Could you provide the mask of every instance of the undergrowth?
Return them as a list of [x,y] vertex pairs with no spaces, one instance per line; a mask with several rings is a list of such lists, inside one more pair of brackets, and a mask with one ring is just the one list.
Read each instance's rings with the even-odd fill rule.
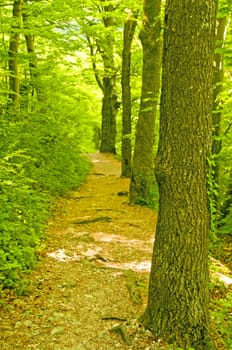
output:
[[211,314],[212,318],[212,322],[215,328],[214,332],[215,334],[215,340],[217,343],[217,348],[232,349],[232,291],[228,291],[224,297],[218,299],[214,299],[211,304],[212,309]]
[[35,265],[37,253],[41,248],[41,239],[43,238],[45,225],[54,196],[62,194],[75,187],[79,187],[84,180],[89,170],[90,164],[85,157],[81,156],[80,146],[78,142],[78,130],[68,128],[53,116],[32,114],[28,117],[19,116],[18,120],[9,122],[7,118],[3,119],[0,126],[0,206],[1,210],[0,219],[0,288],[13,288],[18,291],[23,282],[23,274]]
[[[211,327],[212,336],[217,349],[232,349],[232,285],[220,280],[218,276],[220,276],[225,279],[230,276],[231,271],[229,267],[217,259],[211,258],[210,263],[211,278],[210,287],[210,305]],[[222,262],[225,257],[226,259],[225,253],[220,256]]]

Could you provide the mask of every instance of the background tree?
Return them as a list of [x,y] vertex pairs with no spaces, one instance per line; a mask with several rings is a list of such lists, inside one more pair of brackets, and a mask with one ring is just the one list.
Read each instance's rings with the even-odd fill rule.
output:
[[121,80],[122,92],[122,147],[121,151],[122,165],[121,175],[127,177],[131,177],[131,150],[132,152],[131,143],[131,133],[132,129],[131,124],[131,86],[130,82],[131,60],[131,46],[137,23],[136,19],[132,13],[124,22],[123,40],[122,63],[122,76]]
[[210,0],[187,1],[167,0],[165,9],[163,63],[160,129],[160,136],[155,168],[156,177],[158,182],[160,197],[158,218],[150,278],[148,306],[143,318],[145,325],[157,336],[185,349],[190,348],[206,350],[210,348],[209,332],[208,328],[209,322],[208,304],[209,300],[208,255],[208,240],[210,229],[210,215],[208,193],[208,171],[207,160],[211,151],[212,80],[216,14],[217,2]]
[[131,46],[137,22],[135,18],[133,18],[133,13],[124,21],[123,40],[122,63],[122,77],[121,81],[122,87],[122,150],[121,154],[122,158],[122,169],[121,174],[126,177],[130,177],[131,173],[131,111],[131,87],[130,82],[131,60]]
[[12,17],[12,22],[10,38],[8,56],[9,56],[8,60],[9,66],[9,104],[14,112],[17,112],[19,108],[19,95],[20,83],[18,63],[18,55],[20,36],[21,21],[22,11],[22,0],[14,0],[13,6]]
[[[116,88],[116,82],[117,70],[115,66],[115,55],[114,51],[115,41],[115,25],[116,20],[114,14],[115,7],[114,7],[113,3],[109,3],[104,1],[99,2],[97,6],[98,8],[97,21],[93,18],[84,20],[85,24],[83,30],[87,36],[88,44],[89,45],[93,68],[95,75],[96,81],[103,93],[102,104],[102,109],[101,113],[102,117],[101,124],[101,130],[100,151],[103,152],[116,153],[116,139],[117,127],[116,118],[120,104],[118,100]],[[96,58],[97,54],[101,56],[103,68],[103,74],[99,74],[100,71],[97,66],[97,60]]]
[[216,45],[214,59],[214,93],[213,98],[214,102],[213,107],[213,134],[212,157],[212,165],[213,175],[212,179],[213,193],[213,204],[212,202],[214,231],[219,233],[222,232],[226,233],[231,232],[231,228],[232,226],[230,217],[231,207],[231,161],[232,161],[229,150],[231,143],[231,118],[230,105],[231,95],[230,91],[231,79],[230,73],[231,69],[231,60],[230,56],[231,40],[231,5],[228,1],[222,0],[219,3],[219,9],[217,18],[216,37]]
[[119,106],[117,100],[117,95],[115,87],[116,85],[116,73],[114,65],[114,56],[113,49],[114,38],[112,34],[108,29],[113,26],[114,22],[112,14],[114,8],[111,4],[109,5],[104,5],[103,8],[104,13],[103,16],[103,22],[106,29],[106,34],[105,39],[101,41],[101,45],[100,50],[103,60],[104,68],[105,73],[103,79],[103,86],[104,92],[102,106],[102,119],[101,138],[100,151],[105,152],[116,153],[116,144],[115,146],[116,138],[116,117],[118,110]]
[[37,54],[35,48],[35,32],[33,24],[33,19],[32,14],[30,9],[31,3],[26,0],[24,2],[22,14],[24,33],[28,58],[29,69],[30,75],[30,94],[32,99],[35,94],[38,104],[41,109],[45,102],[45,97],[44,90],[42,84],[39,70],[38,65],[38,59]]
[[136,203],[151,203],[152,200],[151,189],[154,184],[154,173],[153,169],[154,161],[154,154],[153,150],[154,142],[155,116],[158,104],[160,85],[160,66],[161,42],[161,1],[144,0],[143,7],[143,27],[140,33],[140,37],[143,48],[143,62],[142,85],[140,108],[139,115],[136,127],[136,134],[134,150],[132,170],[130,186],[130,201]]
[[216,212],[218,217],[220,216],[220,198],[219,194],[220,168],[220,153],[222,145],[222,135],[223,113],[223,93],[225,89],[224,74],[224,49],[228,27],[230,16],[220,8],[217,18],[216,33],[216,37],[214,59],[214,66],[213,89],[213,112],[212,116],[213,126],[213,134],[212,155],[214,160],[212,165],[213,169],[213,177],[215,189],[213,198]]

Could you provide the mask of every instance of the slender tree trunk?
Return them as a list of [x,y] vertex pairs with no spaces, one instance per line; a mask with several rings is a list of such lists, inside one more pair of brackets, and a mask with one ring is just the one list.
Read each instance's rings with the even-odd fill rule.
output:
[[122,77],[121,81],[122,91],[122,147],[121,151],[122,157],[122,168],[121,175],[127,177],[131,177],[131,93],[130,78],[131,56],[131,46],[137,22],[135,19],[128,18],[124,23],[123,41],[122,64]]
[[[212,117],[213,125],[213,135],[212,154],[215,160],[213,168],[214,182],[217,187],[219,187],[220,159],[219,155],[221,150],[222,145],[221,134],[221,125],[223,113],[223,103],[221,94],[224,88],[223,84],[224,82],[224,56],[223,49],[225,41],[228,19],[226,15],[225,17],[217,19],[216,34],[216,41],[214,59],[214,66],[213,89],[213,112]],[[218,191],[214,191],[214,199],[217,209],[219,209],[218,196]]]
[[19,43],[20,37],[19,30],[21,26],[22,4],[22,0],[15,0],[13,4],[12,23],[9,48],[8,54],[9,74],[9,85],[10,89],[9,98],[9,103],[8,105],[12,108],[13,112],[17,112],[19,108],[19,96],[20,82],[19,78],[18,59],[18,55]]
[[102,91],[103,95],[102,104],[102,116],[101,127],[100,148],[100,152],[105,153],[116,153],[116,145],[116,117],[118,112],[119,104],[117,100],[117,96],[115,92],[115,88],[116,82],[115,73],[112,73],[113,63],[109,68],[108,58],[103,53],[102,49],[98,45],[98,49],[102,55],[104,66],[104,76],[102,80],[99,74],[96,65],[96,54],[94,51],[94,46],[89,36],[87,36],[88,43],[90,48],[90,52],[92,60],[92,65],[96,81],[98,85]]
[[210,215],[207,176],[207,159],[211,152],[211,145],[212,85],[216,11],[217,1],[211,0],[184,1],[174,0],[167,0],[165,13],[162,86],[161,103],[160,136],[155,168],[156,177],[158,182],[160,197],[159,209],[149,286],[149,298],[147,308],[143,318],[144,324],[151,329],[155,336],[186,349],[204,350],[212,348],[208,329],[209,321],[208,301],[209,303],[208,242],[210,227]]
[[142,86],[141,101],[138,121],[136,127],[136,137],[134,150],[132,170],[130,186],[130,201],[136,203],[150,204],[151,200],[151,189],[155,179],[154,176],[154,156],[153,152],[154,138],[155,118],[159,97],[160,85],[161,43],[161,24],[160,13],[161,1],[144,0],[143,8],[144,14],[143,27],[140,33],[140,37],[143,48],[143,63]]
[[[103,94],[102,105],[102,116],[101,129],[100,148],[100,152],[107,153],[116,153],[116,117],[118,112],[119,104],[117,100],[116,87],[116,70],[114,64],[114,38],[112,30],[114,24],[114,20],[112,16],[113,6],[105,4],[105,0],[101,0],[102,6],[99,6],[99,10],[102,14],[103,21],[105,28],[105,33],[102,33],[101,40],[96,38],[92,40],[91,36],[87,35],[87,39],[90,50],[90,53],[92,61],[92,65],[96,81]],[[102,58],[104,69],[104,74],[102,79],[97,68],[96,59],[96,53],[100,53]]]
[[30,28],[28,23],[29,13],[29,7],[28,1],[25,1],[25,4],[23,8],[23,14],[22,14],[24,30],[25,32],[25,38],[28,56],[31,82],[32,89],[31,94],[33,96],[35,92],[40,107],[44,105],[45,101],[45,97],[42,86],[41,81],[40,75],[38,70],[37,57],[34,46],[34,37],[30,32]]
[[[7,103],[9,94],[8,89],[9,91],[8,76],[8,70],[9,68],[8,59],[1,57],[1,62],[2,72],[5,72],[1,74],[1,82],[2,90],[3,90],[1,93],[2,101],[6,102],[4,104],[7,108]],[[1,42],[2,50],[5,52],[7,52],[8,48],[7,37],[5,34],[6,33],[1,33]],[[2,104],[2,109],[5,109],[5,107],[3,107],[3,102]],[[0,16],[2,16],[2,14],[0,11]],[[0,10],[1,12],[1,8]]]

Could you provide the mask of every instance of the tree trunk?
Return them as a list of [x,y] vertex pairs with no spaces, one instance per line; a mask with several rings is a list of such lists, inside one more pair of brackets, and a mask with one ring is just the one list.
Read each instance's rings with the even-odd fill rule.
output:
[[[116,149],[115,145],[116,141],[116,116],[118,111],[119,105],[115,91],[115,77],[113,55],[113,48],[106,45],[102,42],[97,42],[97,51],[94,50],[94,45],[92,41],[90,36],[87,35],[87,39],[90,50],[92,65],[96,81],[103,94],[102,105],[101,137],[100,138],[100,152],[105,153],[116,153]],[[99,73],[97,69],[96,60],[96,54],[98,50],[101,54],[102,58],[104,67],[104,76],[102,80]],[[110,38],[107,39],[111,42]]]
[[154,183],[154,172],[153,168],[154,164],[154,156],[153,151],[154,139],[155,117],[159,96],[160,84],[161,38],[160,34],[161,28],[160,11],[161,1],[144,0],[143,10],[144,12],[144,16],[143,27],[140,33],[140,37],[143,48],[143,64],[142,85],[141,100],[138,121],[136,127],[136,137],[134,150],[132,170],[130,186],[130,201],[136,203],[150,204],[151,200],[151,188]]
[[114,9],[112,5],[105,5],[105,0],[101,0],[104,5],[100,9],[103,14],[103,22],[106,30],[104,34],[104,38],[100,41],[98,41],[98,46],[102,57],[104,68],[103,89],[102,112],[101,139],[100,152],[116,153],[116,118],[119,106],[117,99],[116,91],[115,87],[116,83],[116,70],[114,64],[114,35],[112,31],[114,24],[114,20],[112,16],[112,13]]
[[125,177],[131,177],[131,93],[130,78],[131,56],[131,46],[137,22],[135,19],[128,18],[124,23],[123,41],[122,64],[122,76],[121,80],[122,92],[122,147],[121,151],[122,157],[122,168],[121,175]]
[[18,55],[19,43],[20,37],[19,30],[21,26],[22,4],[22,0],[15,0],[13,4],[12,23],[9,48],[8,54],[9,74],[9,85],[10,89],[9,98],[9,107],[11,107],[14,113],[18,111],[19,107],[19,91],[20,85],[18,65]]
[[[219,156],[221,149],[222,144],[221,135],[221,126],[223,110],[223,103],[222,99],[221,94],[224,88],[223,84],[224,80],[224,56],[223,49],[225,41],[226,36],[226,32],[228,21],[227,15],[225,17],[217,19],[216,34],[216,47],[214,57],[214,65],[213,88],[213,112],[212,117],[213,125],[213,135],[212,154],[214,157],[213,176],[215,185],[219,188],[219,183],[220,161]],[[217,191],[214,191],[214,200],[216,208],[219,210],[218,196]]]
[[30,28],[28,24],[29,12],[29,10],[28,5],[29,7],[28,1],[25,1],[25,5],[23,8],[23,12],[22,16],[23,20],[23,24],[25,32],[25,38],[28,56],[31,82],[31,88],[32,86],[31,95],[33,96],[35,92],[40,107],[44,105],[45,101],[45,97],[41,83],[40,75],[38,69],[37,61],[37,57],[34,46],[34,37],[33,35],[28,32],[30,32]]
[[186,349],[190,348],[206,350],[211,348],[208,326],[209,320],[208,304],[209,300],[208,285],[209,281],[208,264],[208,240],[210,229],[210,215],[207,176],[207,159],[211,151],[212,82],[216,8],[216,1],[208,0],[187,1],[167,0],[165,13],[162,86],[161,103],[160,135],[155,170],[160,195],[159,210],[149,287],[149,298],[147,308],[143,318],[144,324],[151,329],[155,336]]
[[103,78],[104,93],[102,104],[102,118],[101,135],[100,152],[105,153],[111,153],[116,154],[116,149],[115,145],[116,141],[116,126],[117,104],[117,97],[114,92],[115,88],[115,78],[111,76]]

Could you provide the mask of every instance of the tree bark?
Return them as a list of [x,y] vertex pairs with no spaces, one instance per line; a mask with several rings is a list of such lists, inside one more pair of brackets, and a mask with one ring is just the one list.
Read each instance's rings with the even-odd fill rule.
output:
[[18,59],[18,51],[19,47],[20,33],[19,33],[21,25],[22,5],[22,0],[15,0],[13,4],[12,23],[9,48],[8,54],[9,76],[9,85],[10,89],[9,98],[9,102],[8,106],[11,107],[13,112],[16,113],[19,108],[19,96],[20,82],[19,78]]
[[210,229],[210,215],[207,176],[208,171],[207,159],[211,152],[212,81],[216,10],[217,4],[216,0],[203,0],[191,1],[167,0],[165,12],[162,86],[161,101],[160,136],[155,168],[155,172],[159,188],[160,197],[158,217],[149,286],[149,296],[147,308],[143,318],[145,326],[151,329],[155,336],[186,349],[192,347],[197,350],[206,350],[212,347],[208,330],[209,322],[208,304],[209,300],[208,285],[209,281],[208,264],[208,240]]
[[116,154],[116,145],[115,147],[116,139],[116,126],[117,104],[117,97],[115,93],[115,78],[112,76],[107,77],[106,75],[103,79],[104,93],[102,104],[102,118],[101,133],[100,152],[105,153],[111,153]]
[[125,177],[131,177],[131,93],[130,78],[131,56],[131,46],[135,30],[137,23],[136,19],[128,18],[124,23],[123,41],[122,62],[122,76],[121,80],[122,92],[122,146],[121,150],[122,162],[122,166],[121,175]]
[[143,8],[144,14],[143,27],[140,33],[140,37],[143,48],[143,62],[142,85],[141,100],[138,121],[136,127],[136,135],[133,160],[130,188],[130,201],[134,203],[143,204],[148,204],[152,201],[151,189],[155,179],[154,176],[154,155],[153,151],[154,139],[155,117],[159,98],[160,84],[161,45],[161,24],[160,13],[161,1],[144,0]]

